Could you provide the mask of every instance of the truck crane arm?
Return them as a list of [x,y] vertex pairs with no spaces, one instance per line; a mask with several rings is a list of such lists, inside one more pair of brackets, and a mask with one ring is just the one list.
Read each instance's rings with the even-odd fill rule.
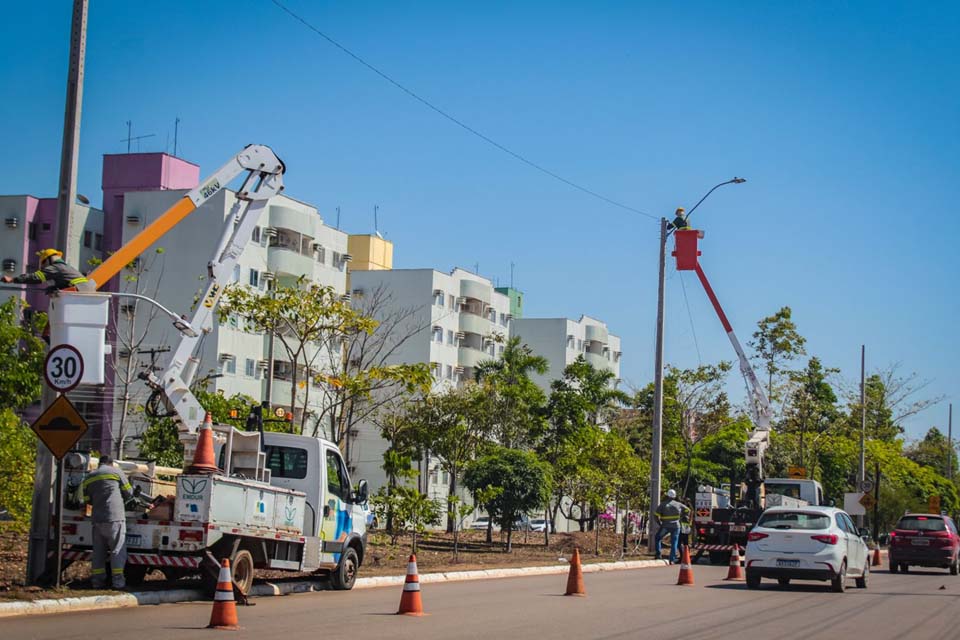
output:
[[248,145],[209,178],[192,190],[123,246],[89,275],[99,289],[122,269],[241,174],[247,174],[236,194],[237,200],[225,221],[221,235],[207,265],[207,280],[206,287],[189,322],[194,331],[180,334],[179,342],[166,369],[159,373],[146,372],[140,375],[154,391],[150,404],[160,401],[177,424],[181,440],[189,439],[197,430],[204,417],[204,410],[190,389],[200,361],[194,354],[201,337],[212,329],[214,314],[225,284],[229,279],[269,199],[282,191],[285,166],[269,147],[262,145]]

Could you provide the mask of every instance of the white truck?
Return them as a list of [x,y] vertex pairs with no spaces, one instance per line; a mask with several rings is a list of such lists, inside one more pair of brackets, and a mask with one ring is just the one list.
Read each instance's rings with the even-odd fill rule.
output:
[[[220,471],[212,474],[194,474],[133,463],[121,463],[154,508],[127,513],[128,579],[134,585],[152,567],[162,568],[171,578],[198,572],[215,583],[220,558],[232,559],[234,585],[241,594],[249,591],[256,569],[328,572],[336,589],[351,589],[365,553],[367,484],[362,480],[354,491],[338,446],[326,440],[282,433],[238,430],[230,426],[213,426]],[[201,336],[211,330],[218,301],[269,199],[283,190],[284,165],[268,146],[248,145],[209,178],[202,182],[96,268],[88,277],[99,289],[171,229],[240,175],[247,174],[236,194],[237,202],[207,263],[206,288],[188,322],[184,317],[173,323],[182,335],[164,371],[141,375],[153,392],[147,411],[172,418],[177,425],[187,464],[193,459],[198,430],[206,412],[190,389],[200,363],[196,353]],[[65,506],[62,521],[64,559],[69,563],[90,554],[91,524],[76,499]],[[66,464],[66,487],[76,489],[96,462],[85,455],[72,454]],[[52,326],[54,333],[70,327],[70,304],[83,305],[83,293],[62,293],[58,300],[63,327]],[[175,483],[163,483],[163,473],[175,477]],[[174,498],[165,497],[175,488]]]

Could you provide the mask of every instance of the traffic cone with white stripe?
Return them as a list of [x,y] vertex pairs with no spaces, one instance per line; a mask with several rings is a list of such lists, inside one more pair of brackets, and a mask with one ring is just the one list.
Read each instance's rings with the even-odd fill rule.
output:
[[687,547],[685,544],[682,548],[681,562],[677,585],[691,586],[694,585],[694,579],[688,545]]
[[568,576],[566,591],[564,595],[569,596],[586,596],[586,593],[583,579],[579,548],[576,547],[570,562],[570,568]]
[[420,616],[424,615],[422,605],[419,580],[415,554],[411,554],[409,558],[406,578],[400,603],[398,614],[416,616]]
[[872,561],[872,566],[876,567],[882,565],[880,549],[878,545],[874,550]]
[[217,587],[214,596],[214,603],[211,617],[208,628],[224,630],[239,630],[238,618],[233,593],[233,586],[229,560],[224,558],[220,567]]
[[741,562],[740,550],[739,546],[735,544],[731,553],[729,565],[728,574],[725,580],[731,581],[734,580],[740,581],[745,579],[743,568]]
[[215,461],[212,427],[212,416],[208,411],[205,416],[204,422],[198,433],[198,438],[195,452],[192,464],[187,469],[187,473],[214,473],[219,471],[218,467]]

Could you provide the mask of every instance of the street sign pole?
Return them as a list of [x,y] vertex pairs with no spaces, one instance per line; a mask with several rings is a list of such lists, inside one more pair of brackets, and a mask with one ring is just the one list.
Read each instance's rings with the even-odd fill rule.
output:
[[55,585],[58,590],[61,585],[62,563],[62,517],[64,501],[63,492],[64,478],[64,466],[63,457],[58,460],[57,471],[56,498],[57,505],[55,517],[55,535],[56,545],[55,549],[56,561],[56,574]]
[[873,537],[874,541],[879,541],[879,508],[880,488],[881,476],[879,462],[875,462],[874,495],[875,499],[873,513]]

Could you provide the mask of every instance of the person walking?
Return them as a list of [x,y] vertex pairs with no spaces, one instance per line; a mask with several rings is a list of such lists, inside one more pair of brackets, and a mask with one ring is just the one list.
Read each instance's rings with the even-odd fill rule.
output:
[[655,516],[658,523],[658,527],[655,538],[655,558],[661,559],[661,547],[663,537],[669,533],[671,537],[671,545],[669,559],[670,563],[674,565],[677,561],[680,531],[680,519],[689,509],[682,503],[676,500],[676,490],[670,489],[655,511]]
[[124,572],[127,556],[126,539],[125,501],[133,496],[132,487],[122,470],[115,465],[111,456],[105,455],[99,459],[98,469],[89,474],[81,485],[83,494],[92,503],[93,534],[92,547],[92,586],[98,590],[107,587],[106,563],[108,554],[111,569],[112,587],[117,590],[126,588]]

